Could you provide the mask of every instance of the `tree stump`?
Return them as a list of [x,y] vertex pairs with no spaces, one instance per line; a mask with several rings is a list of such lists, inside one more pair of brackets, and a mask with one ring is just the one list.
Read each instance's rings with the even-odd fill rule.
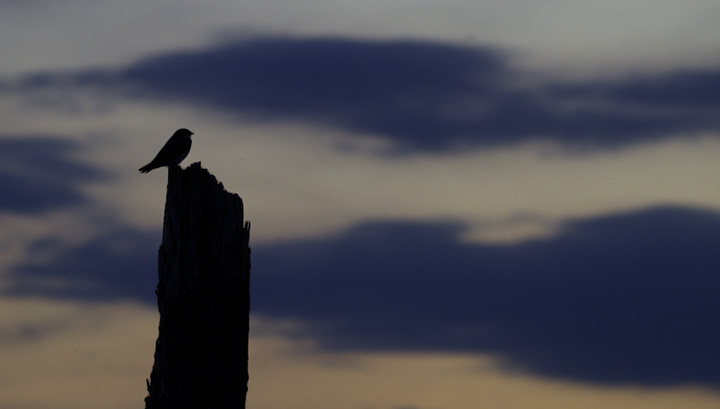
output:
[[243,221],[243,201],[238,195],[227,192],[221,183],[197,162],[183,170],[178,166],[170,166],[164,217],[163,236],[158,259],[159,282],[156,291],[160,315],[159,334],[156,344],[155,359],[148,387],[149,396],[145,400],[147,409],[245,409],[248,376],[249,288],[250,263],[249,224]]

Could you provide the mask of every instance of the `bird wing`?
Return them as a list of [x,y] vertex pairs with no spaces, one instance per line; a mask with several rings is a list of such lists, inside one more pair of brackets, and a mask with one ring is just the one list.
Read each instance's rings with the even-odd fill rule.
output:
[[178,136],[172,136],[166,143],[151,162],[154,165],[165,166],[179,164],[187,155],[191,147],[192,141],[190,138]]

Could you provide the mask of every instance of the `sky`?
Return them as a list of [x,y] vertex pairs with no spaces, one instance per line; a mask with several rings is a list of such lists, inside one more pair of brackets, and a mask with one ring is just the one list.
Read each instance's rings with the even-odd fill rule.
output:
[[700,409],[720,407],[720,328],[716,322],[720,309],[720,189],[714,176],[720,174],[720,3],[713,1],[418,0],[182,1],[0,0],[0,252],[0,408],[124,408],[142,406],[152,365],[159,316],[154,295],[166,184],[166,169],[138,173],[177,128],[192,129],[194,144],[183,166],[199,161],[230,191],[240,195],[252,227],[251,317],[248,409],[413,409],[678,408]]

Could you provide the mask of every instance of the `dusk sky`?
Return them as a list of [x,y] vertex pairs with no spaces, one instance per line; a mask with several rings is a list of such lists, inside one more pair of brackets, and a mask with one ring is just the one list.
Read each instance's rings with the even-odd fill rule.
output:
[[193,147],[183,166],[198,161],[244,201],[246,218],[252,222],[251,321],[248,409],[606,409],[720,408],[720,107],[720,1],[400,0],[88,1],[0,0],[0,326],[0,409],[125,409],[142,407],[152,366],[159,317],[154,294],[167,179],[166,168],[139,173],[178,127],[193,130]]

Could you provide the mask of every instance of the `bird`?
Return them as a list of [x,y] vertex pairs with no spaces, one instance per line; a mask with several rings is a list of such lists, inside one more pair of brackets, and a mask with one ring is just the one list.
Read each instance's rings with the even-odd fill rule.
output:
[[185,128],[182,128],[177,130],[161,149],[152,161],[138,170],[142,173],[147,173],[154,169],[165,166],[177,165],[186,158],[190,150],[192,142],[191,137],[194,133]]

